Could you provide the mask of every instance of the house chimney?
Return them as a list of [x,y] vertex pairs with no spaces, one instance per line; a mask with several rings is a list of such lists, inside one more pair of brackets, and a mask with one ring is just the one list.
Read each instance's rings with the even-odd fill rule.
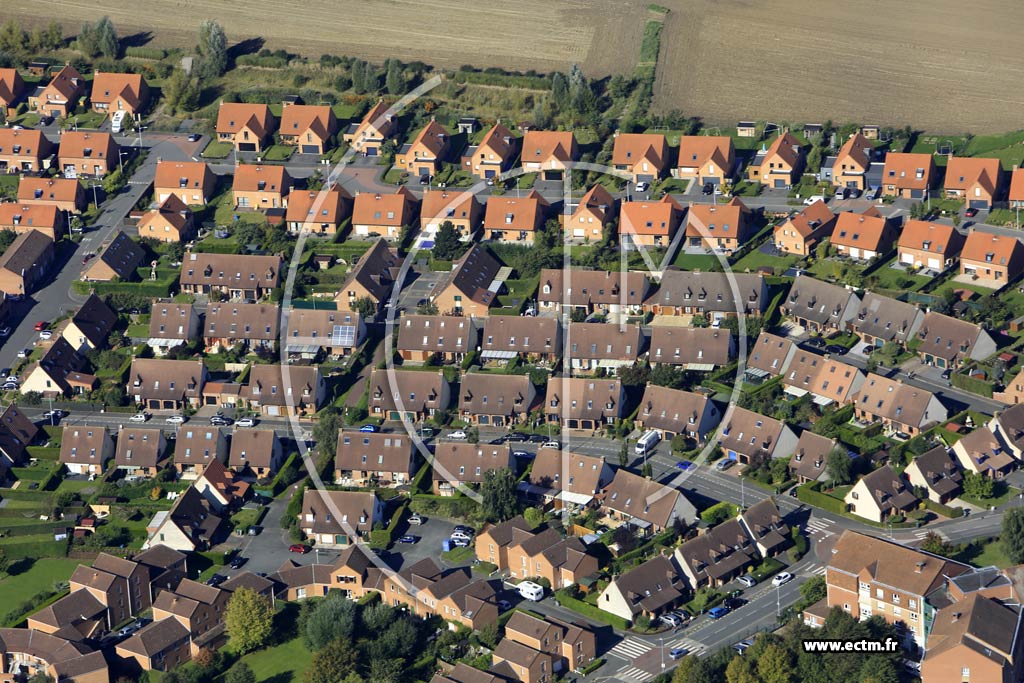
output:
[[958,622],[961,615],[961,613],[959,612],[953,612],[952,617],[952,622]]
[[922,573],[925,563],[924,561],[920,561],[916,563],[915,573]]

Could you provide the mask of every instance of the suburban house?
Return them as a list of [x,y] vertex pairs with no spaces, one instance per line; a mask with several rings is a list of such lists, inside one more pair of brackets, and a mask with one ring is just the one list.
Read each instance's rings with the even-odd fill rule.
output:
[[560,424],[562,428],[595,431],[605,425],[614,425],[625,416],[625,391],[619,379],[552,377],[547,385],[544,409],[545,421],[554,424]]
[[954,226],[913,219],[908,219],[903,225],[897,244],[899,263],[912,267],[932,270],[940,272],[953,265],[964,244],[964,237]]
[[788,188],[797,183],[804,166],[804,157],[803,146],[795,136],[788,132],[784,132],[776,138],[766,150],[758,152],[748,168],[748,180],[775,188]]
[[113,73],[96,71],[93,78],[89,99],[92,110],[96,112],[108,115],[121,110],[131,117],[139,116],[146,107],[149,99],[149,88],[142,75],[133,73]]
[[350,125],[343,135],[344,141],[349,143],[352,149],[364,156],[379,157],[384,141],[394,136],[397,131],[397,117],[389,111],[383,100],[379,100],[366,114],[359,123]]
[[289,416],[306,417],[317,411],[323,404],[326,399],[326,382],[320,371],[320,366],[291,366],[256,364],[251,366],[247,384],[243,387],[240,397],[244,404],[266,417]]
[[240,164],[235,167],[232,184],[233,201],[235,208],[265,210],[271,208],[287,207],[287,199],[292,183],[286,168],[282,166]]
[[688,248],[703,248],[713,252],[732,253],[749,239],[749,228],[751,223],[749,210],[739,197],[734,197],[724,204],[705,204],[691,203],[686,214],[685,243]]
[[186,404],[193,408],[199,408],[203,386],[208,378],[208,371],[201,360],[176,360],[135,358],[132,362],[126,394],[138,404],[143,404],[150,410],[181,410]]
[[153,602],[153,616],[155,623],[167,620],[177,621],[186,628],[193,638],[197,640],[202,636],[215,630],[223,623],[230,593],[219,588],[185,578],[173,591],[161,591]]
[[285,217],[285,221],[290,232],[295,233],[305,231],[312,235],[330,236],[335,235],[342,224],[351,215],[352,197],[337,184],[319,191],[290,191],[288,195],[288,204]]
[[546,579],[555,590],[577,583],[586,577],[597,574],[599,565],[596,557],[589,555],[583,543],[578,537],[570,536],[563,538],[559,532],[551,528],[544,528],[533,535],[508,548],[509,574],[516,579],[537,578]]
[[616,212],[617,206],[617,201],[604,186],[598,183],[593,186],[581,199],[572,214],[568,219],[569,225],[566,230],[573,239],[586,239],[599,240],[603,237],[606,224],[610,224]]
[[150,307],[150,313],[149,336],[147,342],[157,356],[165,355],[170,348],[185,344],[199,336],[200,327],[198,314],[191,304],[186,304],[154,300]]
[[382,238],[376,240],[370,248],[360,258],[353,268],[348,278],[335,297],[339,310],[354,311],[353,306],[361,299],[370,299],[379,311],[391,295],[396,284],[396,279],[399,275],[401,262],[396,252],[389,248],[386,241]]
[[1024,634],[1021,609],[1010,606],[1013,602],[996,600],[981,593],[971,593],[966,598],[940,610],[935,617],[928,639],[928,648],[921,666],[922,680],[939,683],[962,683],[966,681],[1006,681],[1021,680],[1024,665],[1020,656],[1024,643],[1021,639]]
[[23,372],[25,379],[19,390],[22,395],[32,392],[38,392],[49,398],[57,398],[68,395],[86,393],[96,388],[97,380],[95,376],[80,371],[86,366],[86,358],[76,351],[69,342],[62,337],[58,337],[45,351],[38,362],[29,364]]
[[625,324],[587,323],[569,323],[566,331],[571,374],[592,374],[604,370],[611,374],[621,367],[634,365],[639,357],[644,337],[639,324]]
[[228,461],[229,467],[241,474],[250,473],[258,480],[267,480],[275,476],[284,460],[282,445],[273,429],[248,429],[235,431],[232,436]]
[[716,405],[706,395],[649,384],[645,388],[635,420],[637,428],[641,430],[654,430],[660,433],[663,439],[669,440],[678,435],[682,435],[702,445],[707,437],[718,425],[721,415]]
[[459,442],[438,442],[431,465],[432,466],[433,494],[444,496],[451,496],[462,487],[469,486],[477,487],[482,484],[487,472],[510,468],[514,465],[509,444],[488,445]]
[[119,426],[115,456],[115,464],[118,469],[124,471],[126,479],[145,478],[154,478],[165,465],[167,443],[162,430],[155,428],[145,428],[127,427]]
[[22,413],[14,403],[9,403],[0,416],[0,465],[15,466],[28,462],[26,448],[34,442],[37,436],[42,430],[30,419]]
[[443,571],[435,559],[427,557],[408,567],[404,567],[398,572],[399,578],[386,577],[383,582],[382,595],[393,606],[405,606],[410,613],[424,618],[436,616],[474,630],[496,622],[498,617],[497,592],[491,584],[484,580],[474,581],[467,567]]
[[288,310],[285,318],[286,330],[285,351],[290,359],[295,358],[310,360],[316,360],[321,352],[332,359],[339,359],[353,354],[366,338],[366,325],[358,313],[328,309],[296,309]]
[[936,173],[933,155],[925,153],[909,153],[887,152],[885,160],[882,182],[882,192],[884,196],[922,200],[926,198],[930,189],[933,185]]
[[375,368],[370,374],[368,408],[369,414],[375,418],[396,421],[406,418],[411,422],[421,422],[434,416],[437,412],[447,409],[451,402],[451,389],[449,383],[445,380],[443,371],[430,372],[413,370]]
[[598,608],[632,622],[640,616],[654,618],[675,608],[684,598],[687,588],[682,576],[671,558],[657,555],[619,576],[613,577],[598,599]]
[[737,313],[748,315],[763,314],[768,304],[768,292],[766,283],[762,274],[685,271],[669,268],[663,274],[659,289],[647,297],[643,304],[643,312],[670,316],[701,315],[713,323],[728,317],[736,317]]
[[834,186],[838,188],[848,188],[862,191],[868,189],[867,172],[870,167],[874,149],[872,143],[859,132],[848,138],[839,151],[832,166],[831,178]]
[[1008,202],[1009,208],[1016,209],[1024,207],[1024,169],[1017,168],[1012,171],[1008,194]]
[[1003,184],[1003,174],[1000,158],[978,158],[950,156],[947,161],[944,185],[945,197],[964,200],[968,208],[987,210],[991,208],[996,200],[1000,198]]
[[143,545],[144,550],[160,545],[184,552],[203,551],[221,542],[227,537],[228,523],[218,515],[208,500],[195,488],[190,486],[175,501],[170,511],[157,512],[147,527],[148,539]]
[[619,234],[623,248],[648,247],[668,247],[675,236],[683,215],[683,207],[669,194],[665,194],[661,201],[625,201],[620,204],[619,219]]
[[814,405],[820,408],[834,404],[839,407],[851,404],[865,379],[863,372],[856,367],[831,358],[825,358],[813,353],[798,349],[783,378],[786,393],[798,397],[811,393]]
[[182,479],[194,479],[202,474],[207,467],[215,460],[222,461],[227,457],[227,442],[226,438],[219,428],[214,426],[199,426],[191,424],[181,425],[176,433],[175,446],[173,461],[175,469]]
[[827,456],[839,445],[836,440],[815,434],[810,430],[805,430],[801,434],[789,463],[789,471],[792,478],[796,479],[799,484],[823,480],[827,472]]
[[374,433],[341,431],[338,436],[335,460],[335,481],[350,486],[397,486],[409,483],[416,472],[413,440],[404,433]]
[[66,425],[63,430],[59,460],[72,475],[92,475],[101,476],[106,469],[106,464],[114,455],[114,445],[111,435],[104,426]]
[[880,421],[888,433],[902,432],[914,436],[932,424],[945,420],[948,414],[946,409],[934,394],[926,390],[870,372],[855,399],[855,417],[868,422]]
[[108,344],[108,339],[118,320],[117,314],[97,294],[91,294],[87,299],[71,317],[61,332],[61,336],[78,352],[84,353],[90,350],[105,348]]
[[1005,448],[996,436],[989,428],[979,427],[956,442],[953,446],[953,453],[959,463],[960,467],[965,471],[987,476],[993,479],[1001,479],[1018,466],[1018,462],[1011,451]]
[[634,183],[644,182],[649,183],[663,176],[669,164],[669,148],[664,134],[640,133],[623,133],[615,132],[612,155],[612,164],[616,170],[628,173]]
[[220,101],[216,126],[217,139],[222,142],[230,142],[237,152],[264,152],[271,142],[271,135],[278,125],[267,104],[231,103]]
[[897,232],[892,222],[885,218],[874,206],[862,213],[844,212],[839,213],[830,238],[830,244],[839,254],[853,259],[870,260],[890,250],[897,236]]
[[847,493],[844,500],[849,512],[877,523],[883,523],[891,516],[903,514],[917,508],[920,502],[911,488],[896,471],[887,464],[861,477]]
[[18,298],[33,294],[39,282],[46,278],[55,257],[54,240],[41,231],[29,230],[18,235],[0,257],[0,291],[5,292],[8,296]]
[[753,459],[760,457],[781,458],[789,458],[796,448],[797,438],[791,429],[783,422],[734,405],[730,413],[728,410],[722,422],[719,445],[724,456],[745,465],[751,463]]
[[295,146],[300,154],[311,154],[322,155],[333,146],[333,138],[338,128],[337,119],[331,106],[290,103],[283,106],[279,131],[281,144]]
[[399,240],[404,226],[412,226],[418,209],[418,199],[405,187],[401,187],[393,193],[385,194],[364,192],[356,194],[353,204],[352,215],[352,224],[353,234],[360,237],[374,237],[381,236],[390,241]]
[[971,570],[968,566],[892,542],[845,529],[835,543],[825,574],[827,590],[826,609],[837,607],[856,618],[866,619],[877,614],[890,624],[902,623],[903,645],[909,649],[924,649],[937,607],[949,603],[940,590],[951,579]]
[[107,610],[105,618],[110,628],[148,610],[152,604],[149,581],[150,577],[148,567],[136,562],[102,552],[96,556],[91,567],[79,564],[70,576],[69,585],[71,593],[87,592]]
[[721,523],[702,534],[685,542],[674,551],[675,559],[689,583],[695,589],[706,586],[716,588],[725,584],[744,574],[761,561],[758,548],[738,519],[732,519]]
[[530,410],[536,401],[536,389],[528,375],[500,375],[477,372],[463,373],[459,395],[459,413],[465,421],[480,426],[507,427],[526,422]]
[[907,466],[904,472],[910,485],[915,488],[922,487],[927,490],[929,499],[940,504],[946,504],[959,496],[962,491],[963,475],[954,456],[952,456],[945,446],[939,445],[914,458]]
[[63,211],[70,213],[79,213],[85,210],[88,204],[83,185],[76,179],[61,178],[33,177],[28,176],[21,178],[18,188],[17,202],[22,205],[52,205]]
[[917,334],[920,344],[916,349],[916,353],[926,365],[933,365],[940,368],[960,368],[967,360],[982,360],[996,353],[997,345],[987,331],[979,325],[932,311],[925,314]]
[[601,456],[590,456],[548,448],[540,448],[537,453],[532,469],[525,479],[518,484],[519,491],[546,504],[552,503],[555,509],[588,507],[594,503],[596,498],[612,479],[615,472]]
[[579,152],[573,131],[552,131],[528,130],[522,139],[521,156],[522,169],[527,172],[540,172],[543,180],[557,180],[561,178],[567,163],[577,160]]
[[485,134],[477,146],[468,148],[462,157],[462,167],[475,177],[486,180],[496,178],[510,168],[518,153],[519,145],[519,140],[499,121]]
[[118,231],[108,245],[100,252],[99,256],[91,261],[89,266],[81,276],[84,281],[108,282],[116,280],[124,282],[135,280],[138,276],[137,271],[142,266],[145,259],[145,252],[139,244],[133,240],[124,232]]
[[151,622],[125,640],[116,645],[116,655],[124,661],[129,662],[138,672],[161,671],[168,671],[191,660],[192,639],[190,631],[175,618]]
[[65,178],[91,177],[100,178],[111,172],[121,163],[120,148],[112,135],[108,133],[70,130],[62,133],[58,153],[58,161],[60,170]]
[[474,542],[474,548],[477,559],[483,562],[488,562],[495,565],[501,572],[509,569],[508,549],[534,536],[533,529],[520,515],[499,524],[485,526],[476,536]]
[[732,138],[728,136],[681,136],[679,140],[678,163],[674,175],[684,179],[692,179],[702,185],[723,186],[732,176],[735,159],[735,153]]
[[505,638],[538,651],[546,653],[553,658],[553,672],[572,671],[579,671],[596,659],[596,635],[587,627],[575,622],[566,622],[551,616],[540,618],[517,610],[505,625]]
[[727,365],[737,352],[736,341],[728,330],[717,328],[701,328],[657,325],[652,326],[648,359],[651,364],[666,364],[680,366],[686,370],[710,372],[720,366]]
[[601,508],[611,520],[629,524],[645,536],[659,533],[678,524],[689,526],[698,518],[697,510],[681,491],[620,468],[605,489]]
[[450,223],[462,239],[467,239],[475,234],[482,220],[483,208],[474,194],[467,192],[440,190],[434,190],[423,193],[420,214],[420,227],[423,232],[433,233],[444,223]]
[[0,113],[10,116],[10,112],[15,109],[17,104],[25,93],[26,85],[22,77],[16,68],[6,68],[0,68]]
[[781,301],[780,310],[785,316],[810,333],[828,336],[845,331],[848,323],[856,314],[861,304],[861,300],[853,290],[816,279],[805,274],[795,278],[788,295]]
[[408,361],[425,362],[437,353],[447,363],[461,362],[467,354],[475,351],[477,344],[477,328],[472,318],[446,315],[402,315],[398,323],[400,327],[397,348],[402,358]]
[[893,342],[904,347],[917,332],[924,317],[923,311],[914,305],[871,292],[866,292],[856,315],[849,322],[850,329],[866,344],[880,349],[885,342]]
[[484,231],[483,239],[504,242],[533,244],[536,232],[542,227],[549,204],[536,190],[531,190],[526,196],[522,197],[506,195],[490,196],[486,204],[483,227]]
[[767,498],[740,512],[737,518],[747,534],[753,541],[761,557],[775,557],[792,544],[790,526],[784,522],[779,509],[771,498]]
[[587,314],[598,313],[608,316],[639,313],[643,303],[651,291],[651,284],[643,272],[611,272],[600,270],[568,269],[541,269],[537,298],[539,310],[567,315],[574,310],[580,310]]
[[804,256],[810,256],[822,239],[831,235],[835,226],[836,216],[824,201],[818,200],[801,211],[791,216],[773,228],[773,242],[782,252]]
[[411,143],[402,146],[395,154],[395,167],[406,170],[411,175],[430,178],[434,176],[440,169],[441,162],[445,160],[450,147],[451,137],[447,130],[443,126],[432,119],[416,136]]
[[225,466],[222,458],[211,458],[206,467],[199,472],[198,477],[191,486],[200,493],[216,512],[225,514],[241,507],[251,492],[251,487],[249,483],[236,477],[236,473]]
[[187,242],[193,238],[195,230],[193,215],[188,206],[183,203],[177,195],[170,195],[156,207],[146,212],[138,223],[138,233],[140,238],[147,237],[161,242],[174,243]]
[[527,316],[489,316],[484,323],[481,350],[481,359],[486,363],[490,362],[503,364],[513,358],[518,357],[532,364],[550,364],[555,362],[562,352],[562,327],[558,319],[549,317]]
[[55,118],[63,118],[69,116],[76,108],[81,100],[86,94],[86,82],[73,66],[66,64],[42,89],[29,95],[28,108],[44,116],[51,116]]
[[0,203],[0,231],[9,231],[19,234],[34,230],[38,231],[55,241],[61,239],[66,232],[67,224],[65,213],[53,205],[31,205],[14,202]]
[[6,128],[0,128],[0,174],[13,173],[27,173],[40,172],[50,167],[54,151],[54,146],[41,130]]
[[307,537],[313,540],[319,545],[335,547],[357,543],[360,538],[367,537],[376,523],[383,521],[383,505],[373,492],[338,491],[323,491],[308,489],[304,493],[299,522],[299,527]]
[[172,195],[176,195],[181,202],[189,206],[205,205],[213,198],[217,183],[217,177],[205,162],[159,160],[157,164],[154,186],[154,198],[156,202],[163,203]]
[[206,311],[203,329],[203,341],[207,352],[214,352],[222,348],[226,350],[240,344],[249,349],[272,348],[279,339],[280,308],[276,305],[259,303],[250,304],[232,302],[228,303],[211,303]]
[[430,295],[430,299],[442,314],[475,317],[487,317],[490,309],[504,285],[504,281],[511,273],[511,269],[503,267],[487,248],[474,243],[452,267],[442,280],[438,281]]
[[979,285],[999,290],[1024,272],[1024,246],[1016,237],[1005,235],[998,235],[972,230],[967,237],[960,256],[960,273]]
[[206,294],[217,293],[224,294],[233,299],[259,299],[268,294],[281,283],[282,258],[278,256],[223,254],[192,252],[186,252],[183,259],[180,283],[183,293],[192,294]]
[[993,398],[997,401],[1007,404],[1015,405],[1024,402],[1024,369],[1021,369],[1014,377],[1010,378],[1004,377],[1005,386],[1002,391],[993,391]]

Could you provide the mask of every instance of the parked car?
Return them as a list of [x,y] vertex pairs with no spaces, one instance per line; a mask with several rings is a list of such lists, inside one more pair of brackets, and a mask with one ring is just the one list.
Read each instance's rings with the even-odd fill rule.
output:
[[835,196],[835,200],[841,200],[845,199],[849,196],[849,192],[847,188],[840,187],[836,189]]
[[189,142],[195,142],[199,140],[201,136],[200,134],[196,133],[190,133],[187,138]]
[[464,525],[455,525],[452,530],[458,532],[471,536],[475,534],[475,530],[471,527]]
[[205,583],[210,586],[216,587],[226,581],[226,577],[222,575],[215,574],[209,578]]
[[538,434],[529,434],[526,440],[530,443],[543,444],[548,440],[544,435]]
[[740,641],[732,646],[735,651],[740,655],[744,654],[745,650],[753,645],[753,641],[749,639]]
[[182,415],[172,415],[165,419],[165,423],[170,424],[182,424],[186,422],[187,418]]
[[380,431],[380,429],[377,425],[371,424],[364,424],[359,429],[360,432],[369,433],[376,433]]
[[453,541],[463,541],[468,544],[473,538],[469,535],[458,531],[454,531],[449,538]]
[[735,461],[731,459],[727,458],[717,462],[715,465],[715,469],[722,472],[728,469],[734,465]]
[[119,630],[117,635],[121,637],[127,637],[133,634],[141,628],[142,624],[138,622],[135,622]]
[[726,607],[722,606],[718,606],[709,610],[707,614],[708,614],[709,618],[717,620],[727,615],[731,611]]
[[711,183],[704,183],[702,190],[702,195],[712,195],[714,191],[714,185]]
[[129,418],[129,422],[136,423],[144,423],[150,418],[149,414],[143,412],[133,415]]
[[678,609],[680,610],[674,610],[670,612],[679,618],[684,622],[690,620],[691,616],[686,610]]
[[67,413],[60,409],[55,409],[53,410],[49,410],[43,413],[42,419],[46,421],[50,421],[51,419],[58,420],[64,417]]
[[679,626],[682,624],[682,620],[675,615],[671,613],[660,615],[659,620],[660,622],[666,625],[674,628]]
[[249,527],[247,531],[248,535],[253,536],[257,536],[262,531],[262,527],[255,525]]
[[470,544],[470,540],[463,538],[458,538],[452,537],[450,540],[452,546],[457,547],[468,547]]
[[561,447],[560,442],[556,441],[547,441],[542,444],[542,448],[559,450]]
[[646,193],[650,188],[649,183],[643,181],[636,183],[635,189],[637,193]]
[[742,575],[738,580],[741,584],[749,588],[755,586],[758,582],[750,575]]
[[236,421],[235,425],[238,427],[254,427],[257,422],[255,418],[251,417],[244,417]]
[[830,344],[825,347],[825,352],[832,355],[844,355],[847,351],[846,347],[841,346],[836,344]]
[[399,543],[406,544],[415,544],[419,541],[419,537],[412,535],[402,535],[398,540]]
[[794,578],[793,574],[786,572],[781,572],[775,576],[772,581],[772,586],[777,587],[781,586],[789,582]]
[[229,566],[234,569],[240,569],[248,560],[244,557],[240,555],[236,555],[230,562]]
[[811,205],[818,201],[824,202],[826,198],[822,195],[814,195],[808,197],[803,200],[803,204],[807,205]]
[[35,323],[34,328],[35,331],[42,331],[46,329],[47,329],[47,323],[44,321],[39,321]]
[[685,656],[689,653],[689,649],[682,647],[677,647],[670,650],[669,654],[671,659],[677,660]]
[[447,435],[451,440],[467,440],[468,436],[466,432],[462,430],[456,430]]
[[212,426],[229,426],[233,424],[233,419],[227,417],[222,415],[215,415],[209,419]]
[[679,469],[683,471],[687,471],[695,469],[697,466],[692,462],[688,460],[677,462],[675,466]]
[[421,515],[417,514],[414,514],[408,518],[408,523],[411,525],[421,525],[426,523],[427,519]]
[[506,443],[507,442],[520,443],[529,441],[529,437],[525,434],[520,432],[510,432],[502,437]]
[[965,217],[970,218],[976,217],[979,211],[975,208],[967,208],[964,213]]
[[303,554],[309,553],[310,547],[303,544],[293,544],[289,546],[289,552]]
[[735,610],[738,609],[749,602],[743,598],[737,597],[730,597],[723,600],[723,605],[727,607],[731,610]]
[[39,338],[42,340],[50,340],[53,336],[53,332],[49,330],[44,330],[39,333]]
[[31,354],[31,350],[29,349],[20,349],[17,355],[18,358],[28,358]]
[[5,391],[12,391],[16,390],[20,387],[16,382],[12,382],[8,381],[3,384],[0,388]]
[[499,606],[499,611],[504,612],[509,610],[513,607],[510,601],[502,599],[497,601],[498,608]]
[[513,456],[517,458],[528,459],[535,457],[535,455],[523,450],[516,450],[512,452]]

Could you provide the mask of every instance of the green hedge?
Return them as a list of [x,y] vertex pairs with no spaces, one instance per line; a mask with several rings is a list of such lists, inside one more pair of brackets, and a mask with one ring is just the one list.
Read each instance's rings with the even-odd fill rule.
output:
[[923,502],[927,510],[946,517],[953,518],[958,518],[963,516],[963,508],[959,507],[954,508],[946,505],[935,502],[929,499],[924,499]]
[[40,488],[45,491],[52,491],[56,489],[64,478],[65,470],[63,463],[58,462],[54,462],[46,479],[41,483]]
[[417,494],[412,496],[410,507],[412,511],[424,515],[438,515],[450,518],[467,519],[479,512],[479,507],[473,499],[460,496],[446,497],[423,494]]
[[297,452],[293,452],[286,460],[284,464],[275,476],[271,484],[271,497],[276,497],[297,480],[286,480],[286,473],[291,470],[291,465],[295,464],[298,469],[301,478],[301,455]]
[[384,549],[391,545],[395,531],[402,519],[408,507],[408,502],[402,502],[396,509],[392,515],[391,519],[387,528],[382,530],[372,530],[370,544],[371,548],[375,548]]
[[[88,295],[93,291],[100,296],[108,294],[126,293],[151,298],[166,298],[171,296],[173,292],[177,290],[178,278],[176,275],[172,280],[137,282],[90,282],[76,281],[71,284],[73,289],[77,294]],[[225,253],[234,253],[233,249]]]
[[605,659],[599,658],[592,662],[581,669],[580,672],[581,676],[586,676],[595,671],[599,668],[605,664]]
[[994,386],[992,382],[985,380],[958,373],[953,373],[950,378],[950,381],[953,386],[960,389],[992,399]]
[[131,57],[154,60],[158,61],[164,59],[167,55],[167,51],[161,48],[149,47],[130,46],[125,49],[125,56]]
[[846,511],[844,502],[820,492],[821,482],[812,482],[802,486],[797,489],[797,496],[800,501],[827,511],[843,515]]
[[623,631],[629,628],[630,622],[616,615],[604,611],[595,606],[572,597],[568,593],[566,589],[561,589],[555,593],[556,599],[560,602],[562,606],[574,611],[591,620],[603,623]]
[[414,477],[411,483],[411,491],[414,493],[429,493],[432,485],[432,478],[424,487],[424,481],[430,477],[432,469],[429,462],[425,462]]
[[233,552],[209,551],[202,551],[197,554],[209,560],[213,565],[223,565],[228,562]]
[[750,573],[759,583],[771,576],[786,568],[784,564],[775,558],[766,558],[761,565],[753,569]]

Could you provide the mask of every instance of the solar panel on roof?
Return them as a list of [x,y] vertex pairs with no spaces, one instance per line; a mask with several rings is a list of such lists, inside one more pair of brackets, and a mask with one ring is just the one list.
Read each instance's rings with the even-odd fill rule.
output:
[[332,333],[332,346],[355,346],[356,329],[354,325],[334,325]]

